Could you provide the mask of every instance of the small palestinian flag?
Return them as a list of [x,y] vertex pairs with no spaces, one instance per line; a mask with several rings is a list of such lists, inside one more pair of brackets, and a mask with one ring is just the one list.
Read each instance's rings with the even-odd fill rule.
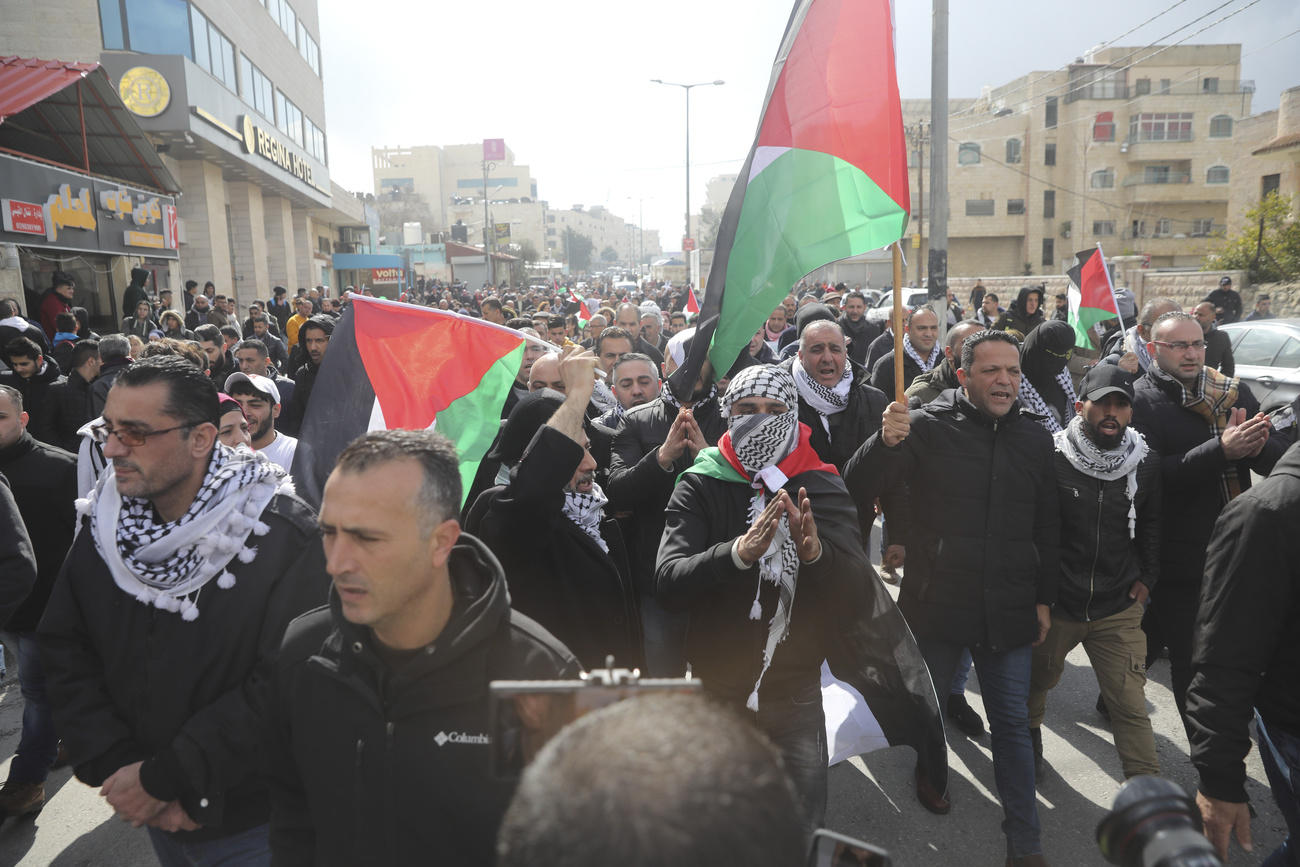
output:
[[318,508],[325,482],[340,452],[356,437],[375,429],[435,429],[453,442],[459,454],[463,493],[468,493],[480,462],[498,432],[501,411],[521,364],[526,339],[520,332],[454,313],[353,295],[331,337],[329,350],[323,361],[302,423],[292,471],[298,493]]
[[1112,318],[1120,318],[1113,287],[1100,244],[1095,249],[1076,252],[1076,265],[1067,271],[1070,282],[1067,295],[1069,308],[1068,321],[1075,330],[1077,348],[1099,348],[1094,341],[1094,329],[1097,324]]
[[[729,369],[774,308],[802,277],[828,263],[888,246],[902,236],[908,222],[910,199],[904,134],[895,68],[891,0],[797,0],[776,56],[756,138],[723,212],[700,319],[720,318],[707,355],[718,374]],[[670,383],[680,399],[689,393],[703,365],[702,349],[690,354]]]
[[689,314],[698,314],[701,310],[694,292],[692,288],[688,288],[688,298],[685,308],[685,312]]

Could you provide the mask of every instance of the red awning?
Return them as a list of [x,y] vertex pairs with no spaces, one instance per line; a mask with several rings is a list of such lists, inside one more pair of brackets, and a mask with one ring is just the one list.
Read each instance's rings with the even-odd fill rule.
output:
[[6,56],[0,57],[0,151],[26,157],[169,193],[179,192],[179,186],[159,157],[155,146],[122,102],[116,88],[99,63],[77,63]]

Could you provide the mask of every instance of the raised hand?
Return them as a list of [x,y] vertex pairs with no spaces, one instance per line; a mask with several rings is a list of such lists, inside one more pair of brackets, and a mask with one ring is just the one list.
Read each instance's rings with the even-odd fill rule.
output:
[[770,546],[778,526],[781,515],[785,512],[790,501],[785,491],[779,491],[769,502],[747,531],[739,539],[737,555],[746,566],[751,566],[763,556]]

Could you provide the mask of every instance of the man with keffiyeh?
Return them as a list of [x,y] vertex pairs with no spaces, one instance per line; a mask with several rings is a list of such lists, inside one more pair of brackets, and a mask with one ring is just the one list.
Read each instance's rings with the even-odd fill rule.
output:
[[938,340],[938,318],[930,307],[918,307],[912,311],[905,325],[901,348],[896,346],[877,360],[871,368],[871,385],[887,394],[893,394],[895,365],[901,356],[904,371],[903,380],[905,389],[919,376],[933,369],[943,356]]
[[[1081,382],[1076,413],[1064,429],[1054,434],[1056,478],[1062,526],[1070,528],[1061,539],[1061,570],[1056,608],[1047,637],[1034,651],[1028,706],[1037,777],[1041,783],[1045,767],[1041,729],[1049,692],[1061,679],[1067,654],[1079,643],[1084,646],[1101,689],[1125,777],[1161,773],[1145,697],[1146,639],[1141,627],[1145,603],[1160,574],[1159,548],[1161,501],[1159,456],[1151,452],[1143,437],[1131,427],[1133,392],[1131,375],[1116,366],[1103,364],[1095,366]],[[1048,321],[1030,334],[1030,341],[1056,323]]]
[[680,478],[668,506],[656,570],[656,596],[667,608],[691,613],[686,655],[708,691],[724,703],[745,708],[781,752],[805,810],[804,821],[809,833],[821,824],[827,797],[827,743],[820,688],[820,666],[828,654],[847,593],[865,581],[875,581],[863,554],[854,504],[834,467],[824,463],[811,446],[809,427],[798,422],[799,395],[792,374],[780,367],[756,366],[743,369],[731,382],[721,405],[728,429],[715,448],[703,449]]
[[295,496],[283,470],[257,453],[218,443],[219,396],[207,376],[182,356],[159,356],[125,367],[113,385],[94,435],[114,471],[103,473],[87,499],[77,501],[80,525],[37,632],[56,724],[78,779],[99,789],[121,819],[148,828],[153,847],[163,866],[197,863],[269,864],[269,796],[259,762],[261,735],[259,712],[265,675],[290,620],[325,601],[328,585],[312,510]]
[[1290,443],[1285,437],[1273,436],[1269,418],[1259,411],[1259,403],[1246,384],[1206,366],[1204,332],[1195,318],[1182,312],[1169,312],[1154,321],[1148,350],[1153,363],[1135,383],[1133,425],[1162,460],[1163,500],[1159,587],[1153,592],[1143,625],[1148,637],[1148,663],[1164,645],[1169,649],[1173,693],[1180,713],[1184,715],[1186,690],[1190,681],[1194,630],[1209,539],[1222,508],[1251,485],[1251,472],[1267,475]]

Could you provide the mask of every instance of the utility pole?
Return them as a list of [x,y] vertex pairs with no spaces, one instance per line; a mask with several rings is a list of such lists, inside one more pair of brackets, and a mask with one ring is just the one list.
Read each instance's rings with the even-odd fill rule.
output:
[[691,237],[690,182],[690,151],[689,134],[690,112],[690,90],[695,87],[706,86],[720,86],[726,83],[721,79],[709,82],[685,83],[670,82],[659,79],[651,79],[652,83],[657,83],[663,85],[681,87],[685,93],[685,155],[686,159],[685,172],[686,183],[685,198],[685,221],[683,239]]
[[922,278],[921,249],[924,242],[925,184],[924,160],[926,140],[924,122],[918,122],[914,130],[916,151],[918,162],[918,211],[916,215],[917,243],[914,259],[915,265],[915,283],[918,288],[922,285]]
[[483,235],[487,282],[490,286],[494,286],[494,279],[491,249],[491,240],[495,228],[490,224],[488,194],[488,178],[490,170],[495,165],[485,159],[483,163],[483,190],[484,224]]
[[928,261],[928,295],[938,317],[941,340],[946,338],[947,308],[947,262],[949,201],[948,182],[948,39],[949,7],[948,0],[932,0],[932,60],[930,140],[931,146],[931,209]]

